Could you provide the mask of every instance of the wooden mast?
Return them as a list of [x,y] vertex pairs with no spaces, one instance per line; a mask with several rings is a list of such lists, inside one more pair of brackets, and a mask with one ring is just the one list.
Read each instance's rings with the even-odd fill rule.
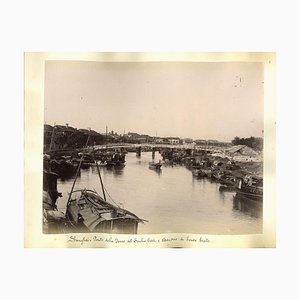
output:
[[[84,156],[82,155],[77,169],[73,184],[70,192],[69,195],[67,202],[67,208],[68,206],[68,205],[70,201],[73,190],[78,176],[80,168],[81,168],[81,166],[83,159]],[[85,149],[87,148],[90,137],[90,134],[89,134],[86,142]]]
[[100,181],[101,186],[103,195],[105,201],[107,201],[106,198],[106,196],[103,183],[102,178],[100,172],[99,166],[96,160],[95,156],[95,152],[94,145],[92,145],[93,153],[94,162],[95,162],[98,174]]
[[106,125],[106,140],[105,138],[106,145],[106,149],[107,147],[107,139],[108,131],[108,127]]
[[49,149],[49,151],[51,151],[52,145],[54,138],[54,133],[56,124],[55,122],[53,128],[52,132],[50,144]]

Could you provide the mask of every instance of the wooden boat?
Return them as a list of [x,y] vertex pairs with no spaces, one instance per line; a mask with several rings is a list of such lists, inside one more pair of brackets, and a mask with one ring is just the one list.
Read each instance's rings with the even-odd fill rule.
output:
[[211,178],[212,170],[210,169],[202,169],[202,171],[205,175],[207,177]]
[[242,211],[242,212],[247,214],[253,217],[259,218],[262,217],[263,213],[263,203],[260,201],[256,201],[238,193],[233,197],[233,209],[236,210]]
[[106,161],[106,166],[108,167],[112,167],[117,166],[115,167],[125,166],[125,154],[123,153],[114,153],[116,154],[109,155],[107,156]]
[[76,230],[76,232],[96,232],[107,233],[130,234],[136,234],[139,222],[145,222],[134,214],[122,208],[116,206],[107,202],[94,191],[85,189],[72,192],[72,196],[67,206],[66,215],[67,219]]
[[198,178],[202,178],[206,177],[206,174],[200,169],[196,169],[192,170],[192,172],[193,176]]
[[[94,232],[124,234],[137,234],[138,224],[145,221],[139,218],[134,214],[129,211],[122,208],[107,201],[105,190],[99,168],[99,164],[95,163],[99,177],[103,195],[103,198],[94,191],[86,189],[82,189],[74,191],[74,188],[78,174],[76,174],[69,196],[66,209],[66,218],[71,226],[71,232]],[[82,158],[78,168],[79,171],[82,162]],[[88,139],[86,144],[88,146]]]
[[260,201],[263,201],[263,178],[248,175],[241,178],[240,179],[239,177],[236,192],[237,190],[237,194],[241,195],[249,199]]
[[51,170],[57,174],[59,178],[67,178],[72,176],[76,174],[77,167],[70,161],[62,157],[60,157],[58,158],[52,159],[50,162],[50,166]]
[[199,168],[201,169],[197,168],[192,171],[193,176],[200,178],[209,177],[210,179],[212,172],[210,169]]
[[221,171],[214,170],[213,172],[212,170],[211,179],[212,180],[217,181],[221,181],[220,180],[222,176],[223,175]]
[[234,186],[221,185],[219,188],[219,191],[222,192],[235,192],[236,190]]
[[95,164],[95,162],[93,158],[90,154],[81,154],[81,163],[80,165],[82,169],[88,169],[91,165]]
[[156,170],[160,170],[162,165],[159,161],[158,163],[153,162],[149,162],[149,168],[152,169]]
[[107,162],[106,161],[102,162],[104,161],[97,161],[98,166],[103,166],[101,167],[106,166],[107,166]]
[[232,186],[232,187],[236,185],[236,177],[232,175],[227,175],[229,174],[225,175],[224,175],[220,177],[219,181],[222,185],[226,185],[227,187]]

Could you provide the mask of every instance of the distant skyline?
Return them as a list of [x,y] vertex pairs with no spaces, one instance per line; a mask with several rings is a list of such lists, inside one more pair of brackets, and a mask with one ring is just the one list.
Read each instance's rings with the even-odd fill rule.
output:
[[120,134],[131,132],[163,137],[172,136],[183,138],[219,140],[229,142],[236,136],[243,137],[262,137],[263,123],[263,63],[243,62],[112,62],[54,61],[47,61],[45,68],[45,122],[50,125],[57,124],[64,125],[68,123],[71,127],[82,128],[90,127],[97,132],[104,133],[106,127]]

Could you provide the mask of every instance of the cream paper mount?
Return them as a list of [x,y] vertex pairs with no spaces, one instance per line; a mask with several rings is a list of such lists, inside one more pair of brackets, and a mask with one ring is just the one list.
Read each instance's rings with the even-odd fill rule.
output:
[[[176,52],[164,53],[116,53],[33,53],[27,52],[24,57],[25,63],[25,200],[24,210],[25,220],[24,226],[25,234],[25,247],[76,248],[98,247],[111,248],[160,248],[171,247],[194,248],[223,248],[276,247],[275,216],[275,102],[275,53],[253,53],[249,52],[241,53],[180,53]],[[122,234],[87,233],[55,234],[43,234],[43,213],[42,202],[43,180],[43,130],[45,110],[45,65],[47,61],[106,62],[134,62],[138,63],[155,62],[202,62],[221,63],[228,62],[261,63],[263,67],[263,136],[264,140],[263,161],[264,198],[263,203],[263,224],[262,233],[252,234],[230,234],[180,233],[138,234],[134,235]]]

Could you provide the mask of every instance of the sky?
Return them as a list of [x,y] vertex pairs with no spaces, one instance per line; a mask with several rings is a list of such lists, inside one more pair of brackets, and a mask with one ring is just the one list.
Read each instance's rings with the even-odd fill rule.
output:
[[235,136],[248,137],[252,136],[261,137],[263,128],[263,64],[258,62],[94,62],[72,61],[47,61],[45,67],[45,111],[44,122],[51,125],[56,124],[63,125],[67,123],[71,126],[77,128],[90,128],[101,133],[105,132],[107,126],[109,131],[113,130],[120,134],[131,132],[148,134],[152,136],[189,138],[198,139],[209,139],[230,142]]

